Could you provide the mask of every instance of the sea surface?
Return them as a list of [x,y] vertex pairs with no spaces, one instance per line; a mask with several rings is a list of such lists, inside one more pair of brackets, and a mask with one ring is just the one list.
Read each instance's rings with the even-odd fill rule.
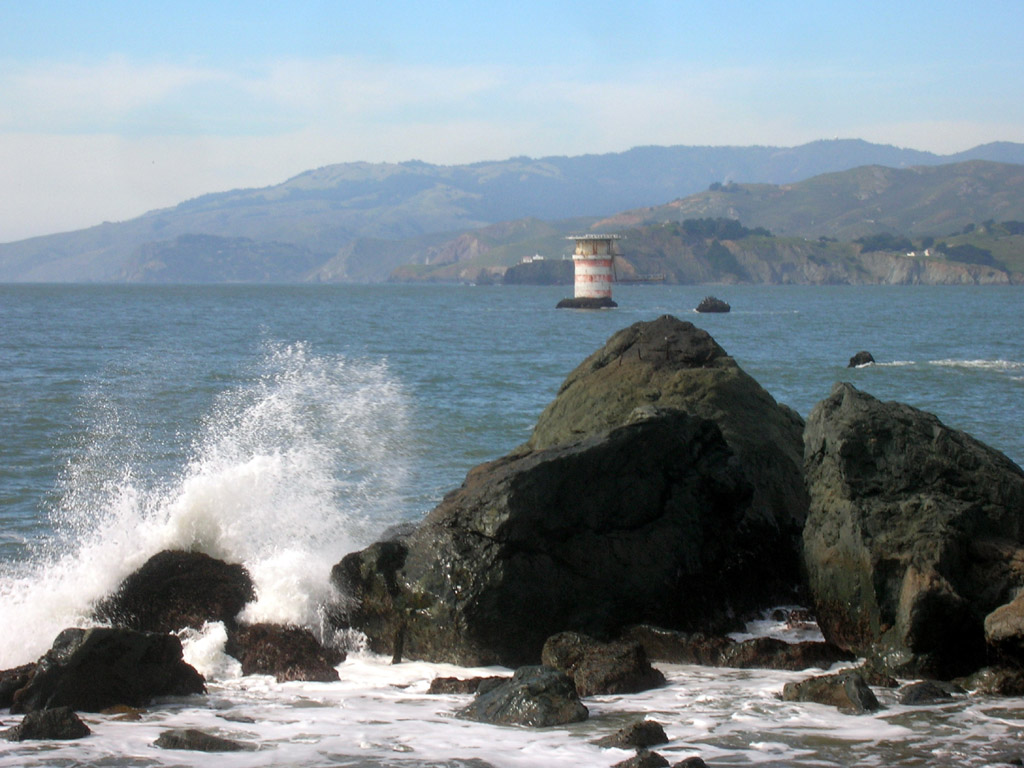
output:
[[[655,285],[616,286],[616,311],[555,310],[564,287],[416,286],[182,286],[156,287],[0,285],[0,670],[36,659],[63,627],[87,624],[91,605],[158,550],[189,547],[248,566],[259,592],[242,619],[300,623],[331,640],[320,613],[332,596],[327,577],[331,566],[396,522],[420,519],[475,465],[520,445],[568,373],[619,328],[668,313],[702,326],[776,398],[804,415],[840,380],[886,400],[906,401],[1024,462],[1024,291],[1011,287],[714,287],[734,308],[728,315],[698,315],[692,311],[709,288]],[[358,637],[343,638],[352,649],[335,684],[277,683],[265,677],[243,677],[222,650],[222,626],[184,638],[187,656],[208,678],[209,696],[163,703],[132,724],[101,715],[87,717],[94,736],[68,745],[0,742],[0,766],[163,766],[204,764],[205,756],[156,749],[151,742],[167,727],[199,727],[253,744],[257,750],[216,758],[231,766],[611,766],[630,753],[597,748],[590,742],[645,714],[662,722],[672,742],[658,750],[673,763],[698,753],[712,766],[984,766],[1023,752],[1024,701],[975,698],[925,709],[898,705],[890,692],[879,692],[888,708],[873,716],[846,716],[829,707],[779,701],[783,683],[811,674],[663,666],[669,686],[639,695],[589,699],[590,721],[542,731],[471,724],[452,717],[467,697],[425,695],[433,676],[482,672],[414,662],[397,665],[359,650]],[[878,364],[849,370],[847,360],[864,348]],[[783,632],[766,620],[753,631]],[[0,723],[19,720],[0,710]]]

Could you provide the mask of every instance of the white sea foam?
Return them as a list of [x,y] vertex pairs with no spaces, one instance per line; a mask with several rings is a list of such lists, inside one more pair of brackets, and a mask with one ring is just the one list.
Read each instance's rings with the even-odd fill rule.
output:
[[1024,371],[1024,362],[998,359],[994,360],[976,359],[944,359],[930,361],[930,365],[945,367],[1004,372],[1015,372]]
[[63,500],[54,514],[55,535],[38,546],[35,560],[0,576],[0,669],[37,658],[64,626],[88,624],[91,606],[154,554],[164,549],[194,550],[246,566],[254,578],[257,599],[245,609],[243,620],[301,624],[319,631],[322,605],[332,599],[329,570],[345,553],[365,544],[379,529],[396,520],[398,496],[405,480],[406,397],[385,364],[314,355],[304,344],[269,348],[251,383],[223,392],[205,419],[200,434],[190,441],[189,460],[176,476],[142,484],[135,467],[125,463],[133,433],[116,409],[100,408],[98,422],[90,425],[97,438],[77,454],[65,474]]

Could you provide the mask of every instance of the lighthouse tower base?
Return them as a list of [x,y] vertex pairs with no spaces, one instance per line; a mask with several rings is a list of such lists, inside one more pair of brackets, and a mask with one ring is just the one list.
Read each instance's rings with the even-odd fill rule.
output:
[[558,302],[555,308],[593,309],[615,308],[619,305],[609,297],[605,296],[603,297],[581,297],[565,298]]

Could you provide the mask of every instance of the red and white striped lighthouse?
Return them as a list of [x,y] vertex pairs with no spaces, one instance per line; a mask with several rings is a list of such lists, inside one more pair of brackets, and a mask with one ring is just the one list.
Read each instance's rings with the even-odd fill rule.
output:
[[614,277],[613,261],[617,252],[615,241],[619,239],[619,235],[599,234],[587,234],[566,238],[575,241],[575,250],[573,255],[574,267],[574,298],[603,299],[611,300]]

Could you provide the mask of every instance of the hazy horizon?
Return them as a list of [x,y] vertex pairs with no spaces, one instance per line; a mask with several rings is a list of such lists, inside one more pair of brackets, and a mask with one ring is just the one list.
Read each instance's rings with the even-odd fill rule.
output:
[[994,141],[1024,142],[1024,55],[1018,43],[1017,5],[998,1],[972,7],[940,1],[921,10],[872,1],[848,8],[817,2],[705,5],[663,0],[623,8],[609,2],[527,2],[507,9],[456,1],[432,5],[309,2],[285,5],[201,4],[190,0],[165,9],[110,0],[80,7],[51,1],[0,10],[0,161],[6,172],[0,185],[0,243],[121,220],[207,193],[276,184],[312,168],[338,163],[420,161],[448,165],[530,156],[602,154],[643,146],[796,146],[822,139],[849,138],[948,155]]

